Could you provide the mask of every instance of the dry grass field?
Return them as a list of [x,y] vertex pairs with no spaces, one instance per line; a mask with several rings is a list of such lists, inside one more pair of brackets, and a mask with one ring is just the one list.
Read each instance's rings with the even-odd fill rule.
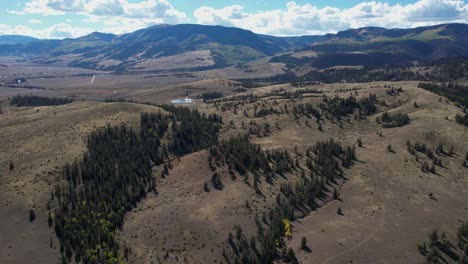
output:
[[[219,91],[228,97],[253,93],[261,98],[251,102],[237,102],[237,106],[229,105],[236,101],[209,103],[198,101],[192,106],[204,113],[219,113],[224,121],[221,138],[250,133],[253,142],[265,149],[286,149],[302,163],[305,150],[316,142],[332,139],[357,148],[357,162],[345,172],[345,179],[328,189],[339,189],[339,200],[324,199],[321,208],[292,223],[292,236],[286,244],[293,249],[301,263],[393,263],[423,263],[424,259],[417,250],[417,244],[425,241],[430,230],[441,228],[453,234],[459,223],[468,220],[468,169],[461,166],[468,149],[467,128],[455,122],[453,118],[463,110],[446,99],[417,87],[417,82],[386,82],[320,85],[308,87],[321,90],[322,94],[311,94],[301,98],[287,99],[267,95],[274,90],[293,91],[298,89],[287,84],[251,89],[244,93],[235,92],[235,82],[219,78],[220,73],[213,70],[203,72],[197,77],[130,75],[97,76],[92,85],[89,76],[64,76],[47,79],[32,79],[31,83],[48,89],[35,91],[27,89],[0,88],[0,100],[21,93],[48,96],[74,96],[85,101],[54,107],[10,107],[4,101],[0,118],[0,234],[0,258],[2,263],[56,263],[60,256],[59,245],[54,233],[47,225],[47,203],[54,184],[63,165],[80,157],[85,150],[86,137],[92,131],[102,126],[124,123],[137,126],[141,112],[160,111],[155,107],[133,103],[105,103],[92,101],[110,98],[122,98],[160,103],[207,91]],[[162,179],[160,166],[153,168],[158,194],[151,194],[126,216],[119,240],[131,248],[129,263],[224,263],[223,250],[229,250],[226,239],[235,224],[240,224],[246,234],[255,234],[254,218],[274,206],[281,182],[297,182],[299,171],[275,180],[275,184],[261,183],[262,196],[256,194],[251,184],[231,177],[225,167],[220,169],[224,190],[211,189],[211,171],[208,165],[208,150],[204,150],[172,160],[170,174]],[[325,118],[320,130],[315,120],[301,116],[295,119],[291,113],[272,114],[255,118],[255,109],[284,108],[292,109],[299,104],[310,103],[317,107],[323,100],[322,95],[346,98],[351,94],[359,99],[371,94],[376,94],[379,104],[377,113],[359,120],[354,113],[340,122]],[[417,158],[407,151],[408,141],[426,143],[432,150],[442,143],[447,150],[453,146],[454,155],[440,155],[444,167],[436,167],[436,173],[421,172],[421,164],[428,159],[419,152]],[[407,113],[412,121],[404,127],[384,128],[375,119],[385,111]],[[240,70],[232,66],[225,73],[226,77],[237,78],[248,76],[248,72],[232,73]],[[280,73],[281,65],[266,65],[264,61],[255,67]],[[306,237],[311,251],[305,252],[299,248],[302,237]],[[32,224],[28,220],[28,210],[35,208],[37,218]],[[388,95],[389,86],[404,89],[399,95]],[[266,124],[271,126],[271,134],[262,131]],[[205,182],[210,184],[210,192],[204,190]],[[362,139],[363,147],[357,147],[357,139]],[[10,160],[15,170],[9,171]],[[336,214],[339,207],[344,215]],[[387,151],[390,144],[393,152]]]
[[[253,139],[264,148],[302,149],[315,142],[332,138],[349,145],[354,145],[359,137],[363,140],[363,147],[357,150],[358,160],[351,170],[346,171],[346,181],[339,186],[340,200],[332,201],[306,217],[293,223],[293,237],[287,242],[296,252],[301,263],[422,263],[423,259],[415,246],[426,239],[428,233],[436,228],[454,232],[459,223],[468,217],[467,169],[461,166],[468,145],[465,139],[467,130],[453,121],[454,116],[460,109],[433,94],[418,88],[414,82],[401,83],[356,84],[351,86],[359,87],[359,97],[375,92],[380,100],[386,100],[391,112],[398,111],[408,113],[412,121],[410,125],[398,128],[384,129],[374,120],[380,113],[370,117],[365,121],[349,121],[341,130],[336,123],[326,122],[323,133],[315,125],[307,126],[303,120],[294,121],[288,116],[269,116],[265,118],[250,118],[227,111],[222,114],[227,123],[233,121],[237,130],[224,132],[228,134],[242,133],[241,122],[247,123],[252,119],[258,124],[279,122],[281,128],[275,128],[271,136]],[[173,164],[174,168],[167,178],[158,180],[158,196],[151,196],[136,210],[128,215],[122,238],[130,245],[135,245],[133,263],[148,263],[152,260],[158,263],[211,263],[219,259],[229,230],[235,223],[252,232],[254,215],[263,211],[273,203],[278,190],[267,184],[262,185],[268,195],[263,198],[257,197],[251,187],[238,180],[233,182],[227,175],[223,180],[227,188],[221,191],[203,192],[203,183],[211,180],[205,153],[201,152],[186,156]],[[437,174],[424,173],[420,170],[421,162],[407,152],[406,140],[424,142],[433,148],[439,143],[456,148],[453,157],[442,157],[444,168],[437,168]],[[404,92],[398,96],[386,96],[384,85],[403,86]],[[319,87],[331,96],[341,89],[343,84]],[[308,253],[299,249],[300,239],[305,236],[313,252]],[[213,112],[212,105],[199,105],[200,109]],[[294,103],[309,101],[314,102],[322,99],[301,99]],[[245,207],[246,201],[255,204],[254,209]],[[336,214],[338,206],[342,208],[344,216]],[[392,145],[393,153],[388,152],[387,145]],[[256,91],[259,95],[271,87]],[[347,97],[349,93],[337,93]],[[420,107],[414,107],[415,100]],[[243,108],[250,109],[247,103]]]

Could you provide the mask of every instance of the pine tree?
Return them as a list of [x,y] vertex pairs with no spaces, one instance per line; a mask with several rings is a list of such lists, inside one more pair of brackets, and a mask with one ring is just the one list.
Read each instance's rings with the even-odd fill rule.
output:
[[307,244],[307,240],[306,237],[302,237],[301,242],[301,248],[302,250],[306,250],[308,248]]
[[34,222],[35,218],[36,220],[36,215],[34,210],[32,209],[30,209],[29,212],[29,220],[31,223]]
[[214,188],[218,190],[222,190],[223,189],[223,185],[221,181],[220,175],[216,172],[215,172],[212,177],[212,184]]
[[363,146],[361,138],[358,138],[357,143],[358,143],[358,147],[363,147]]
[[339,215],[343,215],[341,207],[340,206],[337,210],[337,214]]
[[49,210],[48,217],[48,224],[49,228],[51,228],[53,224],[53,219],[50,211]]
[[391,145],[388,145],[387,147],[387,151],[393,153],[394,152]]
[[338,199],[339,195],[336,188],[334,188],[333,195],[333,199],[336,200]]

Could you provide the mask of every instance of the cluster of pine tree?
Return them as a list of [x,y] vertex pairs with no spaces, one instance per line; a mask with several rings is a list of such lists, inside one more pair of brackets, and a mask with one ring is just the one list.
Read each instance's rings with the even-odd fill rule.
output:
[[10,105],[18,107],[31,106],[54,106],[66,104],[73,102],[73,100],[68,98],[60,98],[52,97],[54,98],[47,97],[28,95],[20,96],[22,95],[19,95],[12,97],[10,101]]
[[81,160],[65,166],[63,176],[67,184],[62,186],[58,185],[53,193],[57,204],[55,211],[54,223],[55,231],[60,241],[63,263],[70,263],[73,256],[75,262],[92,263],[119,263],[123,261],[123,256],[119,255],[118,231],[123,225],[124,214],[133,209],[140,200],[149,192],[155,190],[155,183],[152,173],[152,166],[162,164],[172,156],[178,156],[209,147],[216,143],[221,120],[220,116],[212,115],[207,116],[186,108],[162,106],[169,114],[155,113],[145,113],[141,115],[141,125],[139,133],[124,125],[117,127],[107,127],[92,133],[88,138],[87,145],[88,149]]
[[432,69],[424,74],[427,80],[437,81],[442,82],[449,82],[454,81],[465,78],[468,74],[468,62],[467,58],[459,57],[451,58],[442,59],[432,64]]
[[255,108],[254,116],[257,118],[263,117],[274,114],[280,114],[281,112],[277,110],[272,107],[268,108],[262,108],[259,110],[257,111]]
[[279,88],[281,89],[271,91],[265,94],[265,97],[276,96],[278,96],[284,99],[288,99],[299,98],[303,97],[306,94],[322,94],[322,90],[309,88],[303,89],[296,89],[291,91],[287,91],[283,88]]
[[371,93],[368,97],[362,98],[359,102],[359,106],[360,106],[359,110],[361,115],[365,115],[366,116],[371,115],[377,112],[377,108],[376,105],[377,99],[376,95]]
[[168,151],[176,156],[180,156],[186,154],[205,149],[217,143],[219,130],[223,119],[219,115],[213,114],[208,115],[201,114],[196,110],[192,110],[188,108],[175,106],[163,105],[161,108],[173,114],[175,118],[175,122],[172,122],[172,128],[171,141],[168,145]]
[[455,153],[452,146],[448,152],[444,150],[443,144],[438,145],[435,152],[424,143],[415,142],[413,146],[409,140],[407,142],[407,148],[409,153],[416,156],[417,159],[419,160],[416,154],[417,151],[426,155],[428,159],[432,160],[432,165],[424,161],[421,166],[421,170],[424,172],[428,172],[435,173],[436,171],[436,166],[443,167],[442,160],[441,158],[438,158],[436,154],[440,155],[451,156]]
[[118,102],[133,103],[137,103],[137,102],[131,99],[121,98],[107,98],[103,101],[107,103]]
[[215,91],[211,92],[205,92],[197,95],[196,97],[199,99],[203,99],[204,101],[211,100],[224,97],[224,96],[222,92],[218,92]]
[[392,88],[388,90],[386,90],[387,95],[394,96],[398,95],[403,92],[403,89],[401,87],[399,88],[390,87]]
[[348,68],[342,69],[334,68],[326,69],[322,71],[311,71],[303,76],[294,78],[291,83],[296,86],[311,84],[318,82],[331,83],[348,82],[363,82],[386,81],[395,81],[418,80],[425,80],[425,77],[417,74],[410,69],[409,68],[392,66],[392,67],[377,68],[373,67],[353,68]]
[[249,172],[253,174],[264,173],[267,177],[273,177],[273,174],[283,175],[286,173],[291,171],[294,166],[294,164],[288,152],[280,150],[269,150],[265,151],[261,149],[259,145],[253,144],[247,136],[240,136],[236,137],[232,137],[226,140],[221,141],[210,149],[210,154],[217,163],[222,164],[227,164],[232,175],[235,171],[246,178]]
[[[250,237],[250,240],[244,233],[240,225],[234,225],[235,236],[229,231],[228,238],[228,244],[232,250],[233,254],[231,256],[224,250],[223,254],[225,258],[229,263],[232,261],[237,264],[270,264],[275,263],[275,260],[280,259],[287,263],[297,264],[299,263],[292,249],[286,249],[284,239],[286,231],[284,218],[282,216],[277,207],[276,207],[267,215],[263,213],[262,220],[259,219],[258,215],[255,216],[255,222],[257,226],[257,234]],[[280,248],[283,250],[278,250]]]
[[323,102],[320,106],[321,109],[326,111],[328,112],[334,117],[338,120],[341,120],[342,117],[352,114],[354,111],[358,106],[357,99],[353,96],[352,96],[345,98],[341,98],[337,96],[336,96],[332,98],[328,97],[324,97]]
[[[303,173],[301,177],[295,184],[285,183],[280,186],[281,193],[276,198],[276,205],[267,214],[263,213],[261,221],[258,215],[255,216],[255,222],[257,227],[257,231],[256,235],[252,235],[249,240],[242,231],[241,226],[235,226],[235,236],[230,232],[228,236],[228,243],[232,249],[234,261],[234,263],[259,263],[270,264],[279,259],[286,263],[298,263],[293,250],[285,247],[284,238],[291,235],[289,221],[297,218],[296,213],[301,212],[303,213],[318,207],[318,199],[325,195],[326,185],[342,175],[343,171],[339,163],[340,159],[343,165],[350,166],[355,158],[355,153],[354,149],[350,147],[344,148],[337,142],[331,140],[326,142],[320,142],[309,148],[306,153],[308,159],[307,165],[310,170],[310,176]],[[224,251],[225,258],[229,259],[233,258]]]
[[321,119],[321,115],[320,110],[314,107],[313,104],[309,103],[304,103],[306,104],[299,104],[294,106],[292,112],[295,118],[297,119],[301,116],[306,116],[304,117],[310,118],[315,117],[318,123]]
[[463,85],[454,83],[442,84],[434,83],[436,82],[430,83],[422,82],[418,84],[418,87],[432,92],[441,96],[445,96],[450,100],[458,103],[464,106],[468,106],[468,86]]
[[358,101],[354,96],[350,96],[346,98],[341,98],[337,96],[332,98],[324,97],[323,102],[320,106],[321,109],[328,112],[335,118],[340,121],[342,118],[354,113],[355,109],[359,109],[359,115],[370,115],[376,112],[377,108],[376,103],[377,103],[377,99],[375,94],[370,94],[369,96],[362,99]]
[[122,227],[124,214],[136,206],[137,202],[145,196],[147,192],[154,189],[154,182],[151,175],[150,159],[145,156],[145,146],[135,131],[125,126],[119,127],[108,127],[103,130],[92,133],[88,139],[88,151],[84,155],[81,161],[66,165],[63,172],[63,176],[68,183],[67,187],[57,186],[54,194],[58,202],[58,207],[55,211],[55,231],[60,241],[62,256],[62,263],[69,263],[73,255],[76,262],[91,263],[117,263],[123,259],[118,252],[117,230]]
[[396,112],[398,113],[391,113],[385,112],[379,117],[377,117],[377,123],[381,123],[384,128],[401,127],[406,125],[410,123],[410,119],[408,115],[404,113]]
[[[361,82],[388,81],[406,81],[410,80],[421,81],[435,81],[446,82],[458,80],[464,78],[468,73],[468,64],[465,57],[455,59],[446,59],[432,64],[430,68],[426,68],[424,72],[415,71],[408,67],[391,66],[383,67],[371,67],[367,66],[360,68],[331,68],[320,71],[312,71],[300,77],[292,78],[291,82],[293,86],[309,85],[322,82],[326,83],[351,82]],[[286,56],[277,59],[290,60]]]
[[256,102],[259,98],[258,96],[252,93],[248,93],[248,94],[235,95],[233,96],[221,98],[215,101],[218,102],[225,102],[240,101],[246,103],[251,103]]
[[430,233],[429,238],[429,242],[418,245],[418,250],[426,259],[425,263],[432,264],[447,263],[451,263],[468,264],[468,223],[462,223],[458,230],[455,244],[450,241],[445,233],[439,234],[439,230],[434,230]]

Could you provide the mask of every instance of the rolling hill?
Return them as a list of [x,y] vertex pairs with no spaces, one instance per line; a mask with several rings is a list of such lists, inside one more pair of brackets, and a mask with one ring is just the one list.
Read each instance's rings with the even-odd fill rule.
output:
[[[13,45],[7,42],[0,45],[0,56],[12,55],[23,56],[35,62],[59,64],[94,69],[121,71],[151,71],[160,70],[161,58],[170,57],[178,62],[173,65],[165,60],[163,69],[194,70],[217,68],[246,63],[266,57],[273,56],[272,62],[284,62],[288,68],[307,65],[317,68],[324,68],[343,65],[354,66],[411,65],[417,63],[425,63],[444,58],[467,56],[468,24],[448,24],[408,29],[389,29],[373,27],[346,30],[338,33],[321,36],[279,37],[256,34],[250,31],[237,28],[188,24],[180,25],[158,25],[122,35],[106,34],[97,32],[75,39],[26,41],[17,38],[17,44]],[[300,55],[307,50],[316,55],[309,57]],[[182,61],[176,58],[182,54]],[[187,66],[181,68],[185,61]]]
[[[139,30],[128,34],[118,35],[95,32],[77,39],[45,40],[17,45],[2,45],[0,55],[23,55],[41,62],[58,63],[88,68],[116,70],[129,69],[133,66],[145,61],[196,51],[209,51],[213,63],[206,65],[206,63],[200,63],[200,67],[212,66],[219,67],[246,62],[295,48],[304,47],[312,43],[318,37],[291,37],[285,38],[259,35],[247,30],[217,26],[209,26],[186,24],[179,25],[159,25]],[[202,61],[207,58],[194,58]]]
[[374,27],[367,27],[356,29],[351,29],[333,34],[328,34],[324,36],[318,41],[303,50],[316,52],[319,55],[312,58],[302,58],[302,60],[293,54],[275,58],[274,60],[288,63],[293,66],[305,64],[309,64],[317,68],[326,68],[336,66],[378,66],[391,65],[408,66],[417,63],[426,63],[446,58],[459,57],[468,55],[468,48],[465,43],[468,43],[468,25],[464,24],[445,24],[441,25],[426,27],[421,27],[410,29],[389,29]]

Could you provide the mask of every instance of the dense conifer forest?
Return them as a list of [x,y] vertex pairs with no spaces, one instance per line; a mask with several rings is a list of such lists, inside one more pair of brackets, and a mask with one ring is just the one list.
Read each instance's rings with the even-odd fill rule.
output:
[[[221,124],[221,118],[215,115],[208,116],[186,108],[163,106],[168,113],[142,113],[141,118],[141,124],[139,132],[125,125],[118,127],[107,127],[94,132],[88,137],[87,145],[88,149],[81,160],[65,166],[63,170],[63,177],[66,183],[62,185],[57,185],[52,195],[55,207],[54,227],[61,244],[62,263],[76,262],[91,263],[118,263],[123,262],[125,257],[119,254],[118,230],[122,228],[124,214],[136,207],[137,203],[146,196],[147,192],[156,191],[152,170],[153,165],[158,165],[162,164],[172,157],[176,157],[209,147],[216,143],[219,129]],[[162,139],[168,134],[169,140]],[[125,248],[122,252],[128,252]]]
[[367,66],[363,67],[347,68],[331,68],[320,71],[312,71],[303,76],[295,78],[291,83],[295,86],[310,85],[319,82],[327,83],[352,82],[395,81],[429,81],[448,82],[466,78],[468,71],[468,64],[465,57],[459,59],[447,59],[436,62],[431,65],[427,65],[420,70],[415,70],[408,67],[391,66],[383,67],[371,67]]
[[259,173],[263,174],[266,175],[267,182],[271,182],[271,178],[275,175],[283,175],[294,168],[294,163],[288,152],[279,150],[265,151],[261,149],[259,145],[252,144],[247,136],[240,136],[236,137],[233,137],[227,140],[223,140],[217,145],[210,149],[210,153],[216,163],[227,164],[232,175],[235,171],[248,179],[248,173],[255,174],[256,182]]
[[424,81],[453,82],[465,78],[468,74],[468,63],[466,63],[466,58],[452,59],[447,59],[423,66],[417,69],[409,67],[395,65],[382,67],[368,66],[361,66],[342,68],[327,68],[320,70],[313,70],[302,76],[296,76],[293,71],[295,67],[299,67],[310,64],[306,62],[311,58],[297,58],[287,55],[273,57],[270,62],[284,62],[287,70],[285,73],[265,78],[245,79],[238,79],[242,83],[244,87],[252,88],[260,86],[264,83],[278,84],[283,83],[290,83],[294,86],[303,86],[314,85],[322,83],[338,83],[342,82],[351,83],[361,83],[381,81]]
[[337,96],[333,97],[324,97],[323,102],[320,106],[321,110],[329,113],[338,120],[341,120],[342,118],[354,113],[357,108],[359,110],[358,115],[360,116],[365,115],[369,115],[373,114],[377,112],[377,108],[376,104],[377,102],[377,98],[375,94],[370,94],[369,96],[361,99],[362,100],[357,100],[354,96],[350,96],[346,98],[342,98]]
[[468,86],[457,84],[452,83],[444,84],[432,83],[420,82],[418,87],[432,92],[439,95],[447,97],[450,100],[458,103],[463,106],[468,106]]
[[68,98],[46,97],[29,95],[25,95],[23,96],[19,95],[11,98],[10,103],[10,105],[18,107],[31,106],[53,106],[67,104],[73,102],[73,100]]
[[203,99],[204,101],[209,100],[217,99],[218,98],[222,98],[224,96],[223,93],[219,92],[206,92],[204,93],[198,94],[196,97],[199,99]]

